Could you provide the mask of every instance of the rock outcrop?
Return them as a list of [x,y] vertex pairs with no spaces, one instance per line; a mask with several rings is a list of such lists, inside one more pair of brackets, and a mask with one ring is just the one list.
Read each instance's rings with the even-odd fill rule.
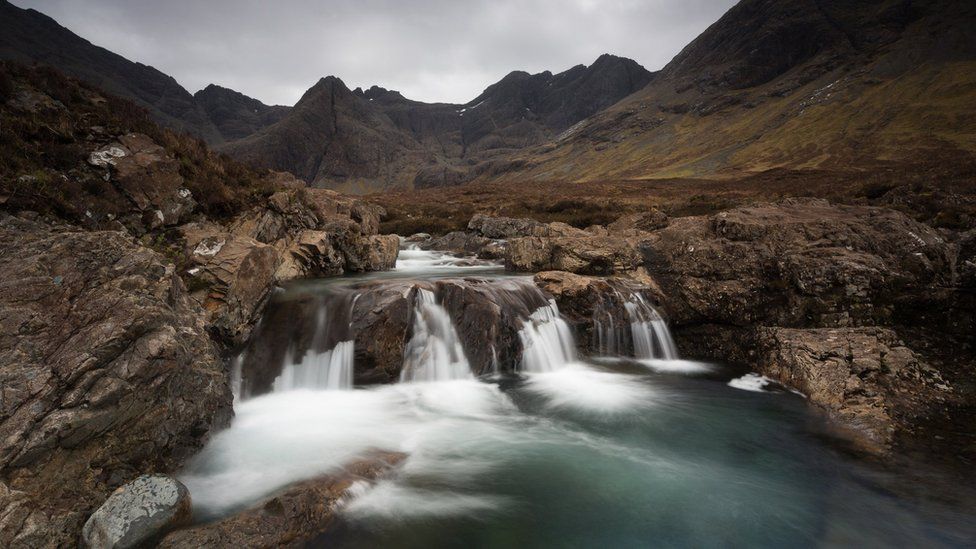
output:
[[674,320],[679,325],[717,323],[738,326],[761,324],[791,327],[868,325],[891,323],[896,301],[913,292],[924,292],[933,287],[952,284],[953,248],[938,232],[895,211],[878,208],[834,205],[822,200],[792,199],[783,202],[729,210],[712,216],[679,218],[642,241],[641,248],[646,268],[659,283],[668,299]]
[[[814,199],[789,199],[781,202],[736,208],[708,216],[669,218],[658,210],[628,215],[605,227],[510,238],[505,265],[514,270],[568,272],[539,272],[535,283],[555,297],[563,315],[575,324],[582,345],[599,348],[604,339],[598,327],[626,322],[620,311],[621,295],[638,283],[644,300],[663,309],[686,357],[743,363],[807,394],[833,417],[863,436],[867,446],[884,451],[900,433],[909,433],[918,418],[946,413],[946,407],[959,398],[934,366],[901,340],[898,334],[934,328],[947,338],[972,341],[973,314],[965,312],[971,271],[971,234],[962,234],[952,243],[941,233],[898,212],[882,208],[837,205]],[[578,275],[623,275],[625,279],[587,277]],[[492,225],[479,217],[476,227]],[[544,225],[526,230],[542,233]]]
[[266,204],[244,212],[226,226],[208,222],[187,224],[180,227],[188,276],[192,277],[193,297],[209,312],[211,326],[232,346],[245,342],[275,284],[293,279],[337,275],[347,272],[359,272],[391,269],[395,264],[400,249],[397,235],[376,235],[382,208],[328,190],[302,188],[298,182],[290,188],[273,194]]
[[952,308],[957,284],[957,247],[934,230],[895,211],[879,208],[835,205],[822,200],[792,199],[781,202],[733,209],[710,216],[672,219],[667,227],[648,233],[639,244],[645,267],[656,283],[683,353],[692,357],[739,361],[804,392],[835,419],[861,433],[868,444],[883,451],[898,432],[909,432],[913,417],[939,413],[953,397],[941,377],[897,338],[896,331],[913,331],[918,318]]
[[630,302],[635,294],[639,294],[647,303],[658,306],[662,299],[656,288],[637,281],[632,278],[584,276],[562,271],[547,271],[538,273],[532,278],[537,286],[555,299],[561,315],[574,327],[578,347],[585,353],[591,355],[612,354],[626,356],[634,356],[633,342],[630,337],[629,326],[632,321],[626,310],[626,303]]
[[357,484],[369,484],[386,474],[406,458],[405,454],[393,452],[377,452],[346,467],[344,471],[291,485],[280,493],[251,508],[221,521],[171,533],[160,542],[159,548],[238,547],[302,547],[327,531],[334,521],[336,512]]
[[92,549],[128,549],[140,547],[160,538],[169,531],[189,523],[192,519],[191,501],[188,489],[176,479],[165,475],[143,475],[117,489],[92,515],[85,524],[82,533],[83,544]]
[[185,187],[184,180],[179,171],[180,165],[166,150],[144,134],[130,133],[118,137],[118,141],[110,143],[91,153],[87,162],[92,166],[106,169],[104,178],[112,183],[128,201],[128,208],[125,201],[118,202],[119,210],[113,214],[128,230],[138,234],[186,221],[197,205],[190,190]]
[[636,270],[641,264],[641,255],[638,249],[638,242],[631,238],[616,236],[596,236],[586,233],[573,236],[541,237],[524,237],[510,240],[506,257],[506,269],[533,272],[537,271],[554,270],[589,275],[607,275]]
[[207,333],[205,319],[189,297],[182,281],[169,261],[120,232],[86,231],[6,215],[0,222],[0,357],[0,441],[0,546],[73,545],[85,519],[113,488],[144,471],[171,471],[202,444],[210,432],[230,419],[231,394],[217,350]]
[[868,445],[869,450],[882,450],[892,443],[896,429],[911,430],[914,420],[942,412],[952,392],[937,370],[929,366],[898,338],[894,331],[886,328],[865,327],[861,328],[823,328],[813,329],[759,328],[757,340],[759,357],[756,363],[759,372],[807,395],[812,402],[826,409],[845,426],[856,431],[857,441]]

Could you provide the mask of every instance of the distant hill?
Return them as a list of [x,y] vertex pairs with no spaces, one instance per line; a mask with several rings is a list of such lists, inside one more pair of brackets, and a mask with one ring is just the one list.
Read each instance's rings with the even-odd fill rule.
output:
[[4,0],[0,0],[0,58],[27,63],[40,63],[50,65],[71,76],[81,79],[115,95],[130,99],[149,110],[157,121],[173,129],[192,133],[211,143],[222,142],[223,138],[191,95],[171,77],[149,66],[130,61],[121,56],[94,45],[63,27],[49,17],[33,9],[21,9]]
[[645,86],[654,76],[634,61],[605,54],[588,67],[580,65],[555,75],[547,71],[533,75],[516,70],[466,104],[430,104],[409,100],[397,92],[378,87],[350,91],[340,79],[331,76],[318,82],[280,121],[245,138],[224,145],[220,148],[233,156],[279,170],[288,170],[313,183],[357,191],[397,187],[426,186],[461,183],[479,174],[488,161],[549,140],[580,121]]
[[976,3],[943,0],[743,0],[677,55],[644,89],[596,115],[548,145],[522,151],[508,161],[502,177],[580,181],[585,180],[731,176],[777,168],[867,170],[882,164],[914,160],[931,161],[972,155],[976,148]]

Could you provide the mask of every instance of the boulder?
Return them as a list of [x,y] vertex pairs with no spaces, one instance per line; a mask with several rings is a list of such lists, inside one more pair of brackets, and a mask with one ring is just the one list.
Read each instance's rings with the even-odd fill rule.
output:
[[232,398],[223,365],[207,332],[206,319],[191,299],[172,265],[164,257],[138,244],[122,232],[80,230],[12,217],[0,218],[0,438],[0,522],[0,545],[75,545],[83,521],[111,490],[143,471],[172,471],[205,442],[210,431],[229,422]]
[[263,204],[239,216],[231,225],[231,232],[268,244],[295,236],[306,230],[326,230],[346,233],[350,236],[378,234],[379,218],[386,212],[382,207],[326,189],[306,188],[289,188],[274,194]]
[[330,233],[325,231],[309,230],[303,230],[291,241],[283,252],[274,277],[280,281],[300,278],[338,275],[343,273],[345,265],[345,257],[333,246]]
[[280,261],[280,253],[273,247],[248,237],[228,232],[221,226],[209,223],[192,223],[180,227],[184,240],[187,263],[187,273],[192,277],[193,289],[192,297],[208,312],[208,322],[224,341],[232,345],[239,344],[246,339],[258,318],[275,283]]
[[762,327],[758,329],[757,341],[759,354],[756,364],[759,372],[807,395],[812,403],[828,411],[830,416],[854,432],[857,441],[873,451],[885,451],[892,442],[897,428],[909,429],[914,419],[943,412],[952,391],[936,370],[929,366],[899,339],[893,330],[879,327],[800,329]]
[[387,474],[406,458],[405,454],[394,452],[376,452],[348,466],[341,472],[294,484],[260,504],[220,521],[174,532],[165,537],[157,547],[165,548],[234,547],[296,547],[309,545],[330,528],[340,507],[350,496],[354,486],[370,483]]
[[117,142],[113,142],[91,153],[88,160],[89,164],[106,169],[106,176],[130,203],[128,208],[120,208],[114,215],[130,230],[139,234],[166,226],[172,226],[184,221],[197,205],[190,191],[184,185],[179,162],[148,136],[137,133],[130,133],[119,137]]
[[126,549],[140,547],[160,538],[169,531],[189,523],[192,515],[190,494],[186,487],[176,479],[165,475],[143,475],[117,489],[91,516],[83,527],[82,538],[85,545],[93,549]]
[[482,237],[493,239],[507,239],[516,237],[532,235],[535,230],[545,225],[533,219],[525,218],[492,217],[481,214],[475,214],[467,225],[468,230],[473,232]]
[[533,272],[551,270],[556,270],[589,275],[606,275],[636,270],[641,264],[642,257],[638,248],[639,240],[614,236],[593,236],[581,231],[581,236],[531,237],[516,238],[509,241],[506,257],[506,268],[510,270]]
[[647,232],[657,230],[665,227],[669,224],[670,220],[668,216],[657,209],[651,208],[650,210],[623,216],[608,225],[607,230],[612,233],[617,233],[635,231],[640,231]]
[[459,254],[479,254],[485,247],[494,242],[494,240],[475,233],[464,231],[454,231],[439,237],[431,238],[418,244],[419,247],[424,250],[433,250],[449,252]]

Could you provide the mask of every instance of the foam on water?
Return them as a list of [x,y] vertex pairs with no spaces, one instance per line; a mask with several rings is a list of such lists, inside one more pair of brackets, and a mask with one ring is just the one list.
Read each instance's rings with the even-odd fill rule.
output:
[[637,362],[656,372],[669,373],[697,374],[710,372],[714,369],[713,365],[708,363],[696,361],[676,359],[639,359]]
[[653,389],[635,376],[598,371],[579,363],[571,363],[556,371],[532,374],[528,377],[527,384],[528,390],[545,398],[549,407],[568,409],[576,409],[601,414],[610,414],[633,411],[651,405],[654,399]]
[[416,273],[420,274],[440,270],[455,270],[461,272],[500,267],[500,264],[488,261],[470,258],[461,258],[445,252],[426,250],[413,247],[400,250],[395,266],[395,270],[402,273]]
[[487,519],[490,514],[514,509],[513,502],[506,498],[489,495],[475,495],[425,489],[409,486],[394,482],[381,482],[350,502],[344,510],[344,515],[353,520],[369,521],[381,517],[387,520],[401,521],[422,518],[447,518],[455,516],[463,516]]
[[733,379],[728,382],[728,386],[738,389],[757,392],[766,392],[767,387],[774,383],[773,380],[755,373],[748,373],[740,377]]
[[295,390],[285,393],[272,393],[241,402],[230,427],[216,435],[200,454],[193,459],[180,478],[190,489],[196,510],[204,517],[218,515],[247,504],[290,483],[333,471],[375,448],[409,452],[412,460],[426,460],[432,465],[427,472],[439,470],[438,460],[430,457],[444,450],[452,451],[460,443],[475,443],[481,435],[495,439],[499,436],[495,423],[514,411],[514,405],[494,386],[471,380],[386,386],[367,390],[325,391]]

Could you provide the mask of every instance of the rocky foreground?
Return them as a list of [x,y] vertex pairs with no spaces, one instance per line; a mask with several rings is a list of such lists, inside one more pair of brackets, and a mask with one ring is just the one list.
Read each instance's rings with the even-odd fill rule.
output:
[[263,203],[224,220],[203,214],[181,175],[175,157],[145,134],[124,134],[90,152],[85,169],[99,174],[121,198],[103,202],[78,225],[28,211],[0,214],[0,502],[0,546],[76,546],[81,526],[113,489],[145,472],[174,472],[216,430],[230,422],[232,399],[225,358],[228,350],[245,342],[275,286],[289,279],[391,268],[398,254],[398,237],[376,235],[382,208],[326,190],[310,189],[286,175],[275,176],[276,191]]

